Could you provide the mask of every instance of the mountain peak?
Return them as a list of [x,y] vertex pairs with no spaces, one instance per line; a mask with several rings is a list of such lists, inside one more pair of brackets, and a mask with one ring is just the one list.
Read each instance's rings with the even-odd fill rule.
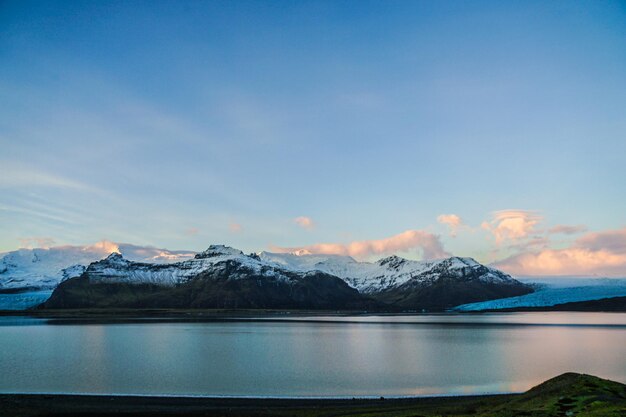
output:
[[129,263],[129,261],[128,260],[124,258],[122,254],[118,252],[112,252],[112,253],[102,260],[97,262],[95,262],[90,265],[98,264],[109,265],[113,264],[118,265],[124,265]]
[[210,245],[207,249],[195,255],[194,259],[203,259],[215,257],[220,256],[239,256],[244,255],[242,251],[225,245]]
[[397,268],[402,265],[407,261],[407,259],[400,257],[396,255],[392,255],[381,259],[376,262],[379,266],[386,266],[389,268]]
[[450,268],[455,268],[474,267],[482,265],[474,259],[470,257],[465,257],[453,256],[443,260],[442,263],[443,264]]
[[122,254],[118,252],[112,252],[104,259],[109,261],[113,260],[119,260],[124,259]]

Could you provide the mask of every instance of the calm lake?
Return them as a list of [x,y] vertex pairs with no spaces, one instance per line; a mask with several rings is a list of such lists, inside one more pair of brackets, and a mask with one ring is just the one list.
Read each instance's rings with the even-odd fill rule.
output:
[[566,313],[552,312],[467,315],[357,316],[234,320],[217,322],[114,324],[60,324],[42,319],[0,317],[0,392],[19,392],[234,396],[391,396],[469,394],[523,391],[544,380],[567,371],[588,373],[626,383],[626,313]]

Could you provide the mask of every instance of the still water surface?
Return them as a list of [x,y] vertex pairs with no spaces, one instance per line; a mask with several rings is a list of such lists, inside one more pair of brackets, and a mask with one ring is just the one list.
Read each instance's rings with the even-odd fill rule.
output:
[[626,314],[553,312],[468,315],[371,316],[290,318],[198,323],[80,324],[60,324],[40,319],[0,317],[0,392],[101,393],[168,395],[251,396],[384,396],[469,394],[520,391],[566,371],[584,372],[626,383]]

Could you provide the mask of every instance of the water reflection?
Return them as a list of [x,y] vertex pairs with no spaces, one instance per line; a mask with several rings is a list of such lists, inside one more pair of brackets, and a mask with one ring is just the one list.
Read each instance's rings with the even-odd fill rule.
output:
[[0,392],[67,392],[260,396],[388,396],[522,391],[548,378],[567,371],[583,372],[626,382],[626,314],[517,313],[516,314],[347,317],[312,317],[296,320],[187,323],[101,324],[53,326],[41,321],[0,318]]

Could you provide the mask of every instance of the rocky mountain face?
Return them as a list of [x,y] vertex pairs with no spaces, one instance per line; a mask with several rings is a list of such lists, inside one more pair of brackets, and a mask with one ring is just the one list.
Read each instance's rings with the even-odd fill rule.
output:
[[128,261],[118,254],[112,254],[108,258],[91,264],[80,277],[64,281],[55,290],[49,300],[43,304],[42,308],[211,308],[238,309],[370,309],[379,307],[377,303],[360,293],[338,277],[319,271],[294,271],[263,262],[255,255],[244,255],[241,251],[223,246],[212,246],[191,260],[169,264],[153,264]]

